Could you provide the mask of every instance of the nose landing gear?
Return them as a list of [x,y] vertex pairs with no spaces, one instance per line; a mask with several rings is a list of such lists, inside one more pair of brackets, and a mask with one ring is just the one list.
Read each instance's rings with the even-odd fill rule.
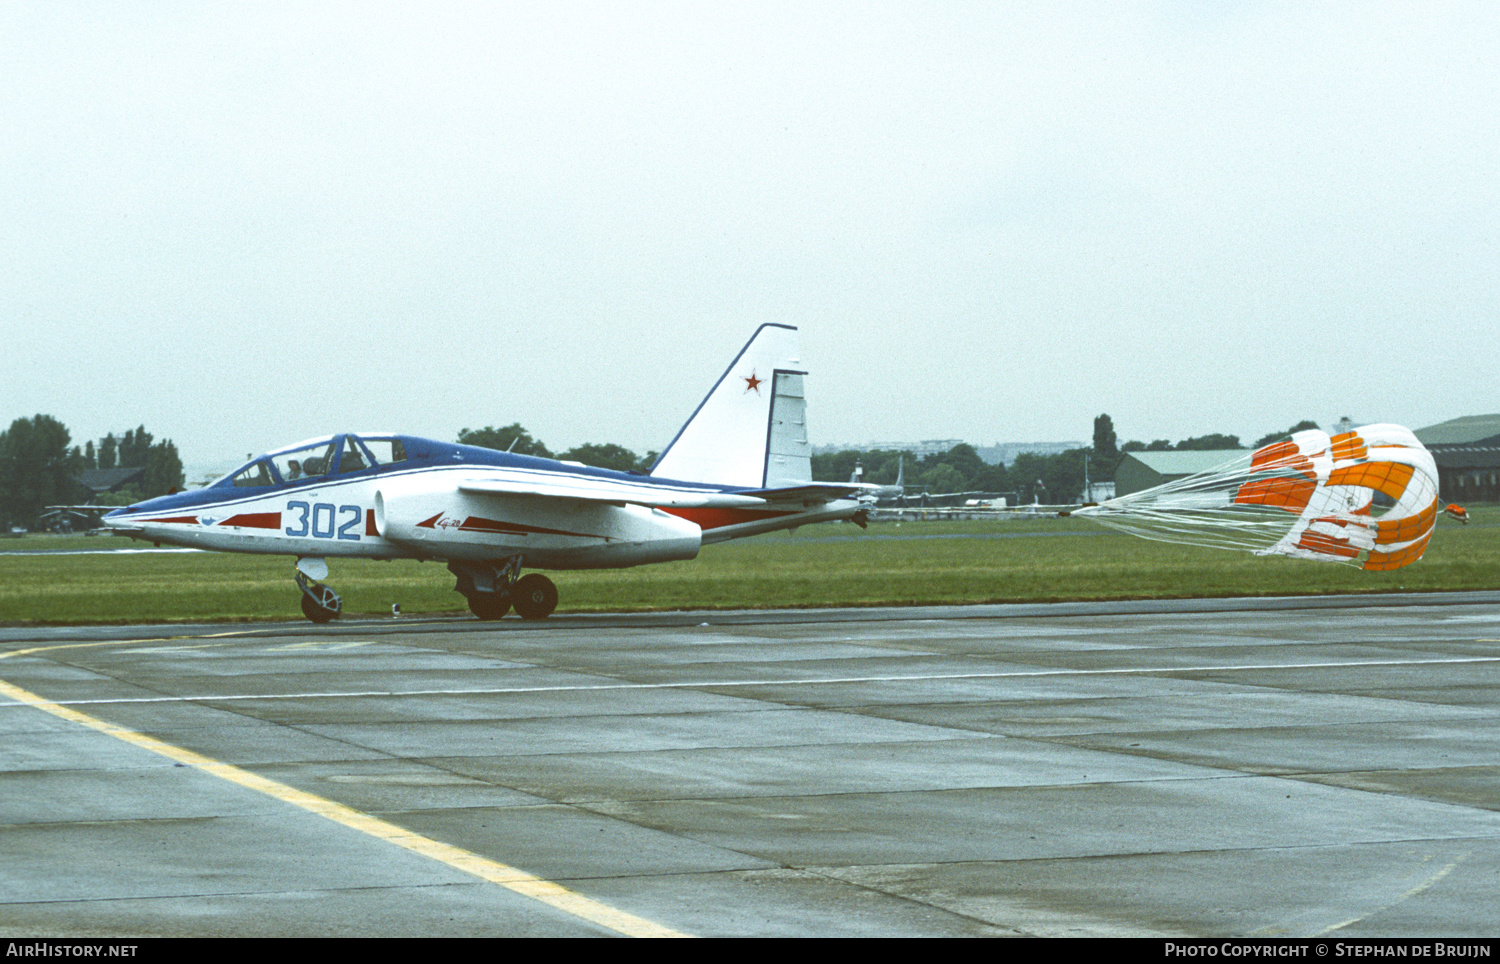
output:
[[300,600],[302,611],[306,618],[315,623],[326,623],[339,616],[342,610],[342,600],[335,591],[318,580],[327,578],[327,565],[324,559],[316,557],[302,557],[297,560],[296,581],[302,594]]

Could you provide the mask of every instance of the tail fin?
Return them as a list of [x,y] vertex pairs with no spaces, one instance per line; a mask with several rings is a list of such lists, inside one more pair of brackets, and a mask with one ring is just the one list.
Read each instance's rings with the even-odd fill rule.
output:
[[797,328],[779,324],[764,324],[754,334],[651,469],[650,475],[689,482],[767,488],[811,480],[810,449],[806,429],[806,410],[803,381],[807,371],[801,363]]

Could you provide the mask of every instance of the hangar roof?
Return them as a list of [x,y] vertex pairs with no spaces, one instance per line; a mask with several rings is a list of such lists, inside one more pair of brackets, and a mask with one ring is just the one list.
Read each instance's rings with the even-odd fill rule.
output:
[[1487,441],[1500,445],[1500,413],[1460,417],[1417,430],[1413,433],[1425,445],[1471,445]]

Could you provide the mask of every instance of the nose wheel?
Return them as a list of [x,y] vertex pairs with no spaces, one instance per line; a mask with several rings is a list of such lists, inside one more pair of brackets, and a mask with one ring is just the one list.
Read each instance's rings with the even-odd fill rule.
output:
[[303,615],[312,622],[319,624],[326,623],[340,615],[342,608],[342,600],[332,588],[320,582],[310,580],[299,567],[296,573],[296,580],[302,594],[300,601]]

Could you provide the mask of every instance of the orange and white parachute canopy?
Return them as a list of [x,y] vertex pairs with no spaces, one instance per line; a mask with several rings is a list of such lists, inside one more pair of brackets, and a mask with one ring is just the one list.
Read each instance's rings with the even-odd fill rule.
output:
[[1072,513],[1147,539],[1346,563],[1373,571],[1399,568],[1420,559],[1432,534],[1439,509],[1437,469],[1430,454],[1406,427],[1379,423],[1330,437],[1320,430],[1303,431],[1225,463],[1219,468],[1081,509]]

